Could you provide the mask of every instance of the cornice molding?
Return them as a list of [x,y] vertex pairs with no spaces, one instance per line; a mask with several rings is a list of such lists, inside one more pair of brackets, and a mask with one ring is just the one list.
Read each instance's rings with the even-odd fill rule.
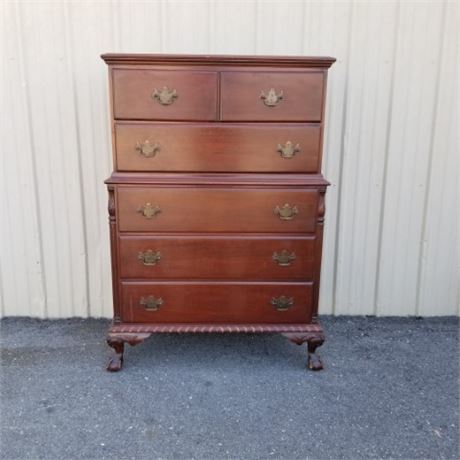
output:
[[112,65],[120,64],[123,65],[138,65],[142,64],[163,65],[196,65],[219,66],[240,66],[244,65],[253,66],[273,66],[296,67],[310,67],[329,68],[336,60],[336,58],[324,56],[311,57],[307,56],[272,56],[228,55],[183,55],[149,54],[106,53],[100,56],[107,64]]

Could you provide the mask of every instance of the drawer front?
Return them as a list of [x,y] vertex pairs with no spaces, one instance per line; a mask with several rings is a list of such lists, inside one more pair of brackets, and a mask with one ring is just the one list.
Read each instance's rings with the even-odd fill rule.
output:
[[120,274],[121,278],[188,279],[251,279],[255,280],[272,279],[314,279],[314,261],[315,237],[276,237],[272,238],[203,236],[195,237],[189,235],[176,237],[166,236],[127,236],[121,235],[119,243],[120,265]]
[[261,189],[162,187],[119,187],[117,195],[118,199],[119,231],[176,232],[314,232],[316,227],[316,219],[318,199],[318,191],[314,189]]
[[212,120],[216,119],[217,103],[217,76],[216,72],[144,70],[139,69],[113,69],[113,102],[114,118],[119,119],[192,120]]
[[258,121],[320,121],[322,116],[324,76],[323,72],[309,71],[311,72],[223,72],[221,76],[221,120],[233,121],[253,120]]
[[121,123],[116,125],[116,143],[117,169],[121,171],[192,171],[215,172],[318,172],[319,165],[321,129],[319,125],[307,124],[281,125],[263,124],[238,125],[232,124],[202,124],[198,125],[158,123]]
[[278,323],[310,322],[312,317],[312,302],[313,294],[312,283],[246,283],[152,282],[136,283],[122,282],[122,320],[126,322],[181,323]]

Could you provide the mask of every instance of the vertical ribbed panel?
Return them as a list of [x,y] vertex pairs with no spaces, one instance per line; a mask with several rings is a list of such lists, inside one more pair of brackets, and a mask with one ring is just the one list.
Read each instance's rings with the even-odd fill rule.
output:
[[206,1],[161,1],[143,2],[1,2],[1,172],[0,314],[44,317],[111,316],[111,293],[106,191],[103,182],[112,169],[108,105],[107,68],[98,56],[105,52],[129,52],[332,55],[338,58],[329,75],[323,171],[332,184],[328,191],[320,306],[321,314],[432,315],[459,314],[459,175],[460,165],[458,118],[458,5],[454,2],[398,2]]

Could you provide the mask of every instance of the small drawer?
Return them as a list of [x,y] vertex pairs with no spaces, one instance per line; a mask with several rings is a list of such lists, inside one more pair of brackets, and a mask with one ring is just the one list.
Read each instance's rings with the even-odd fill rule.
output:
[[194,124],[178,123],[132,123],[122,122],[115,125],[116,143],[116,162],[118,171],[178,171],[191,172],[195,171],[208,172],[315,172],[320,171],[320,150],[321,128],[319,124],[261,124],[255,123],[242,125],[221,123]]
[[216,72],[198,71],[174,71],[131,69],[113,69],[113,110],[115,119],[177,120],[215,120],[217,108],[217,76]]
[[221,76],[221,119],[228,121],[243,121],[247,120],[260,121],[320,121],[322,117],[323,97],[324,75],[322,71],[295,72],[248,72],[223,72]]
[[198,236],[182,235],[177,237],[164,235],[152,236],[130,236],[122,235],[119,240],[120,278],[188,279],[250,279],[255,280],[272,279],[277,280],[281,279],[312,280],[314,276],[314,260],[316,237],[256,237]]
[[212,188],[172,187],[140,187],[120,186],[117,193],[118,201],[119,230],[131,232],[262,232],[289,232],[315,232],[319,193],[316,189],[272,189],[226,188],[216,187]]
[[122,322],[170,323],[288,323],[309,322],[312,318],[313,283],[260,283],[180,282],[173,281],[169,282],[122,282]]

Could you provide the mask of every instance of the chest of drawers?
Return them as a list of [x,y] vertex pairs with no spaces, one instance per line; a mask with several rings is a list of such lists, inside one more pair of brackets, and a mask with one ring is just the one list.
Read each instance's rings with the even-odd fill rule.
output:
[[308,368],[319,370],[323,365],[314,350],[325,341],[323,331],[317,320],[324,212],[324,197],[328,183],[321,174],[322,144],[327,71],[335,59],[326,57],[258,57],[107,54],[102,57],[109,67],[114,169],[108,181],[114,316],[106,340],[114,350],[107,370],[121,370],[125,343],[136,345],[156,332],[280,332],[296,344],[308,343]]

